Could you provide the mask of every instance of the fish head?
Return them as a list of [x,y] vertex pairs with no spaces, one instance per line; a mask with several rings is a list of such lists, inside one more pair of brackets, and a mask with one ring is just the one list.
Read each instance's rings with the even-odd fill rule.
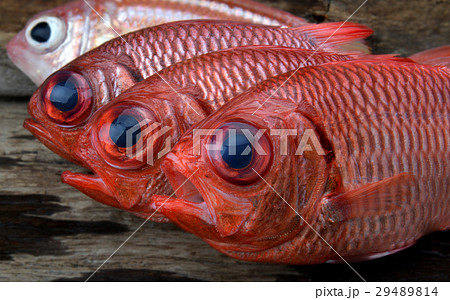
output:
[[[313,124],[297,111],[297,106],[292,102],[281,99],[267,99],[256,92],[246,92],[226,104],[220,109],[186,132],[162,163],[161,167],[172,185],[177,198],[156,195],[152,197],[152,205],[178,226],[204,239],[211,245],[221,251],[260,251],[274,247],[293,238],[305,225],[304,220],[310,220],[318,215],[316,204],[324,184],[326,162],[323,156],[311,151],[302,155],[296,155],[296,146],[301,142],[301,135],[291,133],[294,128],[302,133],[307,129],[315,130]],[[285,131],[290,134],[281,135],[279,131]]]
[[[8,56],[19,69],[23,72],[37,85],[42,84],[48,76],[88,50],[114,37],[115,33],[107,26],[95,20],[96,16],[86,3],[82,1],[75,1],[40,13],[31,18],[24,27],[6,46]],[[98,1],[92,4],[97,11],[104,11],[99,5]]]
[[134,86],[116,98],[114,102],[109,103],[96,112],[89,121],[80,130],[76,143],[71,150],[76,158],[93,173],[93,175],[65,172],[62,178],[64,182],[74,187],[99,202],[133,211],[136,207],[155,193],[160,194],[172,194],[172,187],[159,167],[164,155],[169,152],[173,142],[178,140],[186,129],[183,119],[187,116],[192,116],[191,122],[200,121],[205,115],[196,115],[192,110],[200,111],[199,107],[188,106],[185,101],[176,98],[180,96],[181,91],[172,90],[160,78],[150,79]]
[[79,160],[71,149],[78,143],[78,136],[93,113],[116,96],[140,80],[130,70],[131,60],[127,57],[115,57],[106,52],[94,51],[85,54],[51,75],[37,90],[32,96],[28,105],[28,113],[32,117],[24,121],[24,126],[51,150],[68,160],[80,164]]

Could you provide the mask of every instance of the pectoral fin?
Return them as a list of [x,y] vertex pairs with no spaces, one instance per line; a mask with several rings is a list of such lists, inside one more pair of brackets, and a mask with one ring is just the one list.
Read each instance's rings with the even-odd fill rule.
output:
[[329,195],[323,199],[322,208],[322,212],[332,223],[341,222],[350,219],[387,214],[395,210],[400,209],[404,202],[411,197],[411,188],[415,183],[415,176],[410,173],[402,173],[392,177],[376,182],[365,185],[358,188],[341,194]]

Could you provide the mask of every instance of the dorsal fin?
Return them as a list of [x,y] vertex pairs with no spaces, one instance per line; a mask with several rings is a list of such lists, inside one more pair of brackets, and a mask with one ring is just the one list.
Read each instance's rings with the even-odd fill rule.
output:
[[303,32],[314,38],[320,48],[319,50],[351,54],[359,53],[362,54],[370,52],[369,48],[362,40],[370,36],[373,32],[373,30],[364,25],[350,22],[333,22],[327,23],[304,25],[293,29]]

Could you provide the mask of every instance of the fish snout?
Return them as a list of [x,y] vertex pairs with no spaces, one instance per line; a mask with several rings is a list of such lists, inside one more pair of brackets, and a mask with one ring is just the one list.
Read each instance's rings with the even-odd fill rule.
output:
[[24,57],[21,50],[19,49],[23,49],[26,48],[26,42],[24,38],[24,34],[22,30],[21,32],[15,36],[7,43],[6,48],[7,54],[11,61],[16,64],[21,60],[25,58]]
[[79,165],[85,166],[85,164],[80,158],[80,156],[75,155],[70,151],[66,145],[74,145],[77,143],[69,141],[71,140],[67,138],[63,140],[54,135],[44,126],[38,122],[31,118],[27,118],[23,123],[23,127],[29,131],[33,135],[43,144],[49,149],[57,154],[63,158],[69,161]]
[[38,86],[42,84],[45,80],[52,72],[49,68],[48,63],[44,60],[42,56],[35,52],[30,50],[30,48],[25,38],[25,32],[21,31],[12,39],[8,42],[6,46],[7,54],[9,58],[14,64],[17,68],[21,70],[32,82]]
[[[173,153],[169,153],[161,164],[161,168],[171,184],[178,199],[166,199],[166,203],[170,203],[171,207],[178,207],[178,212],[183,211],[194,211],[196,216],[200,218],[207,223],[214,226],[221,238],[227,237],[235,234],[240,230],[247,219],[252,209],[252,204],[247,201],[241,201],[231,194],[219,192],[210,185],[208,179],[203,176],[204,169],[198,168],[194,170],[190,170],[191,166],[186,166],[186,162]],[[161,203],[162,198],[153,198]],[[179,207],[184,207],[184,209],[180,210]]]

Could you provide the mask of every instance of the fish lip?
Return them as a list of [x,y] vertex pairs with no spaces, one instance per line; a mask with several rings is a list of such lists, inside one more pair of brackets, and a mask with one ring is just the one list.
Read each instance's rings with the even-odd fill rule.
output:
[[[105,184],[101,177],[93,171],[94,174],[88,174],[73,172],[67,170],[62,173],[61,178],[62,182],[71,186],[85,194],[89,196],[95,193],[100,193],[109,199],[108,205],[111,205],[111,199],[115,199],[112,202],[118,204],[114,207],[121,207],[115,196],[111,192]],[[95,197],[96,200],[99,197]]]
[[47,66],[44,60],[38,61],[34,59],[30,59],[30,55],[34,58],[34,54],[32,51],[28,51],[29,47],[24,37],[26,33],[24,29],[23,29],[7,43],[6,47],[7,55],[14,65],[23,73],[37,86],[41,85],[45,80],[52,72],[47,71],[43,72],[40,67],[47,67]]
[[103,178],[90,168],[86,168],[94,174],[88,174],[69,171],[64,171],[61,176],[61,180],[62,182],[71,186],[91,198],[97,202],[113,207],[128,211],[140,217],[147,218],[152,221],[159,222],[168,222],[168,219],[162,214],[155,211],[150,216],[146,215],[142,215],[140,209],[136,209],[135,206],[142,202],[143,196],[135,203],[129,206],[127,206],[119,200],[114,192],[103,179]]
[[65,146],[58,142],[48,130],[38,122],[31,118],[26,118],[23,124],[23,127],[33,134],[36,138],[52,151],[56,153],[65,159],[74,163],[88,168],[83,162],[72,157],[67,151]]
[[29,131],[39,140],[47,146],[48,145],[55,147],[60,147],[63,145],[60,145],[54,142],[52,138],[53,138],[50,132],[43,126],[32,118],[26,118],[23,124],[23,127]]
[[17,40],[16,36],[15,36],[7,43],[5,47],[7,52],[7,55],[12,62],[15,63],[14,59],[15,60],[13,52],[14,44],[17,43],[18,43]]
[[121,205],[110,191],[100,176],[87,164],[73,159],[61,144],[54,141],[55,140],[50,132],[43,126],[32,118],[27,118],[24,122],[23,127],[29,131],[40,141],[47,147],[51,149],[59,155],[66,159],[82,166],[94,174],[89,174],[79,173],[68,171],[64,171],[61,176],[61,181],[71,186],[84,193],[84,191],[93,193],[100,193],[109,199],[114,199],[113,203],[117,201],[117,206]]
[[[168,179],[174,191],[172,195],[169,196],[153,195],[151,199],[152,205],[154,209],[159,210],[163,206],[166,201],[176,202],[182,206],[187,205],[195,208],[197,217],[199,217],[206,223],[212,226],[215,226],[215,215],[211,211],[211,206],[208,200],[204,195],[196,180],[192,180],[193,175],[196,171],[190,174],[188,168],[183,168],[183,165],[181,161],[176,155],[169,153],[161,164],[160,167]],[[160,205],[157,204],[161,198],[166,200]],[[177,198],[172,198],[175,194]]]
[[20,49],[25,46],[25,44],[23,40],[18,35],[23,34],[23,30],[22,30],[7,43],[5,47],[6,49],[7,55],[12,62],[16,65],[18,64],[18,57],[19,55],[17,50]]
[[[247,213],[235,218],[230,221],[227,216],[232,215],[225,212],[223,205],[217,207],[217,203],[222,204],[213,191],[208,191],[206,186],[194,175],[199,169],[193,171],[186,165],[184,160],[180,158],[171,151],[161,164],[161,169],[165,174],[173,188],[178,198],[174,199],[166,196],[164,201],[160,207],[167,201],[175,203],[179,211],[184,212],[184,209],[189,212],[194,212],[195,217],[199,218],[204,222],[214,227],[218,234],[223,238],[236,234],[242,226],[247,218]],[[152,198],[156,204],[161,203],[162,196],[156,195]],[[241,205],[242,211],[249,210],[248,205]]]

